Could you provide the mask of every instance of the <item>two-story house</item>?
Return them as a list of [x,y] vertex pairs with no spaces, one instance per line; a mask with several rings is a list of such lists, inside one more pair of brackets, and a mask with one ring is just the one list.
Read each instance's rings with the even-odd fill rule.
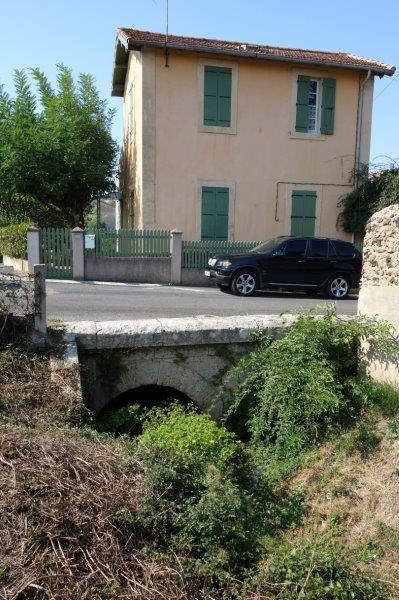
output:
[[347,53],[283,48],[246,43],[186,37],[122,28],[117,33],[112,94],[124,98],[124,143],[121,178],[123,227],[181,229],[185,239],[260,240],[284,234],[348,237],[336,228],[340,197],[353,187],[353,171],[369,161],[373,84],[374,77],[394,74],[395,67]]

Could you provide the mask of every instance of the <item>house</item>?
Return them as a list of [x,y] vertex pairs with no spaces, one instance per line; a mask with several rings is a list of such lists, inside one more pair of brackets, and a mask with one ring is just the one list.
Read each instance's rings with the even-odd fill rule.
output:
[[340,196],[352,189],[354,169],[369,161],[373,82],[375,76],[393,75],[395,67],[348,53],[285,48],[246,43],[176,36],[125,28],[117,31],[112,94],[124,99],[124,142],[121,178],[123,227],[180,229],[185,239],[260,240],[286,234],[348,237],[336,225]]

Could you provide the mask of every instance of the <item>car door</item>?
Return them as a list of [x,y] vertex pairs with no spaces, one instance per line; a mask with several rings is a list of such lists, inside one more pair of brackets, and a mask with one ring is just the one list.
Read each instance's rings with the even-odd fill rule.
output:
[[328,277],[332,267],[332,263],[335,261],[335,257],[329,256],[329,241],[326,239],[319,239],[315,238],[309,240],[305,260],[304,284],[320,286]]
[[266,283],[277,285],[295,284],[299,285],[303,282],[305,267],[305,257],[307,242],[307,238],[298,238],[286,241],[280,256],[271,257],[266,274]]

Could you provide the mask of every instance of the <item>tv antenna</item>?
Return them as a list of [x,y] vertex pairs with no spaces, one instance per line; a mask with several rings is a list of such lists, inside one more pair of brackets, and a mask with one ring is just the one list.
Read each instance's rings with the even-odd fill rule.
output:
[[169,60],[168,45],[169,25],[169,0],[166,0],[166,24],[165,45],[165,67],[168,68],[169,66]]

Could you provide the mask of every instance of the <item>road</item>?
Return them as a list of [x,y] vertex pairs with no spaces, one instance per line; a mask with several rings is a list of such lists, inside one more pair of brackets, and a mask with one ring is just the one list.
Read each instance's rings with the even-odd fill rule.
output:
[[[47,289],[47,312],[49,318],[70,321],[94,320],[98,321],[111,320],[131,320],[164,317],[184,317],[204,315],[221,316],[257,314],[279,314],[283,312],[309,308],[329,302],[322,296],[316,295],[310,296],[300,293],[260,292],[249,298],[243,298],[224,293],[215,288],[195,288],[146,284],[95,284],[91,282],[61,282],[48,280],[46,285]],[[338,314],[356,315],[357,298],[353,296],[346,300],[336,301]]]

